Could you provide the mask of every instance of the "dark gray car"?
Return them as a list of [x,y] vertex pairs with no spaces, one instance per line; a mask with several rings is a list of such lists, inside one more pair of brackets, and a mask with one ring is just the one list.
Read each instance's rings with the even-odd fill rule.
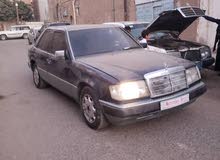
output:
[[186,30],[191,24],[199,18],[199,17],[204,16],[204,11],[199,8],[187,6],[188,7],[182,7],[172,10],[165,11],[161,13],[159,17],[148,26],[144,32],[148,33],[149,35],[148,44],[157,47],[162,48],[166,50],[168,54],[180,57],[181,58],[187,59],[194,62],[198,65],[199,68],[206,68],[212,66],[215,61],[215,60],[212,56],[211,50],[209,46],[200,43],[184,40],[179,38],[182,32]]
[[201,80],[199,71],[195,64],[186,60],[144,50],[127,32],[120,28],[103,25],[84,25],[80,26],[74,26],[52,27],[46,29],[35,45],[29,51],[29,65],[33,72],[33,79],[34,83],[37,88],[43,88],[48,84],[56,88],[76,100],[79,104],[81,108],[82,114],[86,122],[91,128],[96,129],[105,127],[108,123],[117,124],[122,124],[139,121],[156,117],[164,113],[181,108],[193,102],[206,91],[205,85]]

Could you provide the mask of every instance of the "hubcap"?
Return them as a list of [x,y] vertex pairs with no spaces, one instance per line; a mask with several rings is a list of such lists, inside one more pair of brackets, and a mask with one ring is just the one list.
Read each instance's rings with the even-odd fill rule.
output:
[[34,81],[36,85],[38,85],[40,80],[38,79],[40,79],[39,74],[37,69],[35,67],[34,72]]
[[84,115],[88,122],[93,123],[96,119],[96,115],[95,117],[96,110],[94,106],[94,102],[91,96],[87,94],[85,94],[82,99],[82,103],[83,111]]
[[1,37],[1,40],[5,40],[6,38],[3,34]]
[[29,37],[26,35],[24,35],[23,38],[26,39]]

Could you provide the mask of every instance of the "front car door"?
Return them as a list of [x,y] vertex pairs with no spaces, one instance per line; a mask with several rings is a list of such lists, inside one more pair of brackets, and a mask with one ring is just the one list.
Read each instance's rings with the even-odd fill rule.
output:
[[40,38],[36,45],[32,50],[35,54],[36,64],[38,68],[39,72],[41,76],[44,80],[49,81],[49,78],[47,73],[49,69],[50,64],[52,63],[53,55],[51,55],[51,41],[53,37],[53,31],[49,29],[47,30],[46,30]]
[[[51,54],[55,55],[55,58],[52,59],[52,63],[48,65],[49,71],[48,69],[48,74],[50,78],[51,85],[52,85],[63,92],[72,97],[76,97],[75,96],[77,93],[77,88],[75,83],[76,78],[75,74],[77,74],[73,71],[74,69],[74,65],[70,54],[70,50],[68,46],[66,35],[64,31],[54,31],[53,35],[53,39],[51,43],[52,44],[51,49]],[[56,57],[55,52],[58,51],[64,51],[64,57]]]

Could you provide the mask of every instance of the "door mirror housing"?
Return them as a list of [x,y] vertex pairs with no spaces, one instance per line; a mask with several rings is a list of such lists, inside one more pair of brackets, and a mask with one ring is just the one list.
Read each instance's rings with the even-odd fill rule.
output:
[[55,57],[59,59],[65,59],[65,51],[63,50],[58,50],[60,51],[55,51]]

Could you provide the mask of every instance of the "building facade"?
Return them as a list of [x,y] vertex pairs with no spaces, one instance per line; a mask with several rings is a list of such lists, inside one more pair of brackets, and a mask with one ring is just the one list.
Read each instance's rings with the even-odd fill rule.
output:
[[32,0],[22,0],[23,2],[30,5],[31,3],[32,5]]
[[93,24],[106,22],[119,21],[129,20],[131,21],[136,20],[136,15],[135,0],[92,0],[94,1],[88,0],[48,0],[49,6],[49,11],[48,15],[50,21],[62,21],[69,22],[73,24]]
[[36,21],[48,21],[49,15],[49,9],[48,0],[33,0],[32,5],[33,3],[33,7],[34,17]]
[[135,1],[136,7],[136,12],[137,20],[140,21],[145,21],[150,22],[158,17],[158,16],[162,11],[169,10],[174,8],[174,0],[137,0]]

